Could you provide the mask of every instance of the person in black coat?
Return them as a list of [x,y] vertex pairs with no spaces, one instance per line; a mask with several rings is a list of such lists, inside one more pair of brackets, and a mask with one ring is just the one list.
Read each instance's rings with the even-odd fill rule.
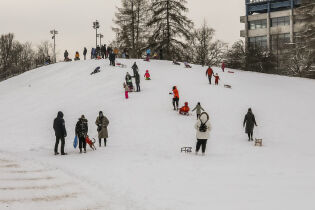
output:
[[134,73],[133,77],[135,77],[138,72],[138,67],[135,61],[132,67],[131,67],[133,71],[133,75]]
[[83,52],[84,57],[84,61],[85,59],[86,61],[87,49],[85,46]]
[[109,55],[110,65],[115,66],[115,62],[116,56],[112,51]]
[[106,45],[102,45],[104,46],[101,46],[101,55],[102,59],[105,59],[106,51]]
[[138,72],[139,71],[135,71],[135,81],[137,89],[137,90],[135,91],[140,92],[140,76]]
[[65,140],[65,136],[66,138],[67,134],[65,126],[65,122],[63,118],[64,115],[63,114],[61,111],[59,111],[57,117],[54,121],[53,126],[55,132],[56,140],[55,147],[54,149],[55,155],[59,155],[58,150],[59,141],[61,140],[61,155],[64,155],[68,154],[64,152]]
[[69,54],[67,50],[65,50],[64,55],[64,61],[68,61],[69,57],[68,59]]
[[249,108],[247,114],[245,116],[243,124],[243,127],[245,127],[245,131],[248,135],[248,141],[253,141],[253,134],[254,126],[257,126],[254,114],[252,112],[251,108]]
[[79,119],[76,125],[75,130],[76,136],[78,136],[79,140],[79,145],[80,153],[82,153],[82,148],[84,149],[84,153],[86,153],[86,142],[85,138],[87,137],[88,129],[88,122],[84,115],[82,115]]

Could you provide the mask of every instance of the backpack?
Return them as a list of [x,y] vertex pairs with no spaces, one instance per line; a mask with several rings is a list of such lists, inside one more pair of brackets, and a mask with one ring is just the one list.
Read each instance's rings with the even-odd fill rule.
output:
[[207,124],[208,120],[204,123],[203,124],[201,120],[200,119],[201,124],[199,128],[199,131],[202,132],[206,132],[208,128],[207,127],[206,122]]

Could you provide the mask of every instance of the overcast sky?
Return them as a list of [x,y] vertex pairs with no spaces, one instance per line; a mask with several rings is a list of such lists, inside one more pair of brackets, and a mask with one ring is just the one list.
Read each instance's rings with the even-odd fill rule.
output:
[[[29,41],[35,46],[41,42],[47,40],[52,41],[50,33],[50,30],[55,29],[59,31],[56,41],[57,45],[58,58],[62,57],[64,50],[68,49],[71,58],[77,49],[81,54],[84,46],[90,48],[95,45],[95,31],[92,27],[92,21],[99,20],[101,26],[100,30],[104,37],[102,43],[108,43],[113,40],[114,34],[111,29],[113,25],[112,21],[116,10],[116,6],[120,6],[120,0],[0,0],[0,34],[11,32],[15,34],[17,40],[24,42]],[[245,12],[245,0],[188,0],[187,6],[189,10],[188,16],[193,20],[196,26],[200,26],[204,19],[207,21],[208,25],[216,30],[216,38],[221,40],[230,44],[240,39],[240,31],[244,26],[239,22],[240,18]]]

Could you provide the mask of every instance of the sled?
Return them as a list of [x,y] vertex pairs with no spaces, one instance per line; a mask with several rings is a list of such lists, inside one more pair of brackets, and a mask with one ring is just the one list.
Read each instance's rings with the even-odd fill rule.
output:
[[100,67],[98,66],[93,72],[92,71],[90,75],[92,75],[100,72]]
[[181,150],[181,152],[190,153],[192,152],[192,147],[182,147]]
[[78,144],[78,138],[79,137],[75,136],[73,144],[74,148],[76,148]]
[[235,73],[232,71],[228,71],[228,73]]
[[232,86],[231,85],[225,84],[224,85],[225,88],[230,88],[231,90]]
[[179,112],[180,115],[189,116],[190,115],[189,112]]
[[127,66],[127,65],[120,63],[116,63],[116,66],[123,68],[126,68]]
[[255,139],[255,146],[260,146],[261,148],[262,144],[262,139]]

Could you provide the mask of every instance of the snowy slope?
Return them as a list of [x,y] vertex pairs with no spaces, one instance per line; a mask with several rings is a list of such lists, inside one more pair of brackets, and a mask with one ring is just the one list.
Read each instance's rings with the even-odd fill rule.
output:
[[[0,149],[1,160],[0,165],[0,187],[0,208],[15,209],[40,209],[44,206],[54,206],[58,209],[89,209],[137,210],[142,209],[158,210],[162,209],[173,210],[210,209],[223,210],[240,209],[245,210],[298,209],[309,210],[314,209],[315,186],[314,149],[315,101],[314,97],[315,81],[311,80],[237,71],[233,74],[223,73],[218,69],[214,69],[221,77],[220,86],[210,86],[205,75],[206,68],[195,66],[191,69],[185,69],[181,66],[175,66],[166,61],[137,61],[142,77],[146,69],[150,70],[152,81],[141,80],[141,93],[131,93],[129,100],[125,99],[122,85],[126,71],[133,72],[130,68],[134,60],[121,60],[119,62],[126,64],[129,68],[110,67],[107,61],[83,61],[67,63],[60,63],[40,68],[0,83],[1,132]],[[178,86],[180,97],[180,105],[187,101],[192,109],[199,100],[210,115],[212,128],[206,156],[198,156],[180,153],[181,146],[195,146],[195,114],[185,117],[172,110],[170,91],[173,85]],[[25,189],[21,187],[13,191],[8,180],[16,170],[34,170],[38,167],[45,172],[54,169],[50,177],[58,177],[50,182],[58,186],[72,178],[75,186],[63,186],[67,189],[50,189],[46,196],[74,195],[60,207],[57,199],[36,200],[39,189]],[[73,148],[74,126],[81,114],[85,114],[89,122],[89,135],[95,138],[97,134],[94,122],[100,110],[110,119],[108,147],[82,154]],[[65,157],[53,156],[54,136],[52,122],[59,110],[64,112],[68,136],[66,140],[66,151],[69,155]],[[264,147],[258,148],[248,142],[242,126],[244,116],[249,106],[253,109],[258,125],[254,132],[254,137],[263,138]],[[89,75],[97,66],[101,66],[101,73],[92,76]],[[232,84],[232,89],[223,88],[223,84]],[[17,165],[11,167],[7,161],[13,161]],[[37,177],[40,175],[29,173],[27,177]],[[39,177],[46,177],[51,173],[47,172]],[[36,183],[45,187],[48,183]],[[22,182],[23,187],[29,183]]]

